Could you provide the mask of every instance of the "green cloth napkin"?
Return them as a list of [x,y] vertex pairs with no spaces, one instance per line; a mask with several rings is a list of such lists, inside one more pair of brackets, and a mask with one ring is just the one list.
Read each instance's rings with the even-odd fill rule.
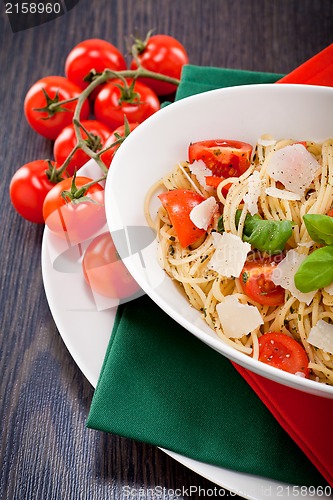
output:
[[[167,449],[196,460],[297,485],[326,485],[325,481],[317,470],[289,436],[280,426],[269,411],[227,359],[204,344],[160,310],[147,295],[119,307],[107,352],[92,402],[87,422],[88,427],[149,443]],[[177,91],[176,99],[215,88],[234,85],[275,82],[283,75],[203,67],[189,65],[184,67],[181,83]]]
[[186,65],[183,69],[181,78],[181,82],[176,93],[176,100],[192,95],[219,88],[243,85],[253,84],[274,83],[285,75],[274,73],[266,73],[250,71],[221,68]]

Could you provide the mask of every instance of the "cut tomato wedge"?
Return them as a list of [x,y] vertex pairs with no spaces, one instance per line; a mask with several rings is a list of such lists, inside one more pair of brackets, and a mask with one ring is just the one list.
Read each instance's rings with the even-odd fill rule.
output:
[[213,176],[226,178],[231,177],[238,177],[246,171],[250,164],[252,150],[252,146],[247,143],[239,141],[219,139],[220,140],[207,140],[190,144],[188,152],[190,164],[201,159],[211,171]]
[[[223,177],[213,176],[207,176],[206,179],[206,184],[207,186],[217,188],[219,185],[224,179]],[[230,188],[232,184],[233,183],[229,183],[225,185],[224,185],[222,189],[222,193],[224,197],[226,197]]]
[[205,200],[205,198],[199,194],[190,190],[180,189],[174,189],[158,196],[168,214],[170,221],[174,228],[179,240],[180,244],[184,248],[194,243],[206,233],[206,231],[195,226],[191,220],[190,217],[191,210],[196,206]]
[[246,261],[240,275],[240,281],[245,294],[253,300],[262,305],[276,306],[284,304],[285,298],[285,291],[280,285],[275,285],[271,279],[272,272],[277,265],[277,263],[274,257],[269,258],[255,259]]
[[293,374],[302,374],[306,377],[309,377],[308,357],[303,347],[294,339],[280,332],[270,332],[263,335],[259,338],[259,361]]

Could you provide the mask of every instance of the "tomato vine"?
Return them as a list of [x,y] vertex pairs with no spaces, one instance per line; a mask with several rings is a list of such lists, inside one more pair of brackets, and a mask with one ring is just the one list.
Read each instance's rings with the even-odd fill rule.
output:
[[[168,76],[145,69],[139,64],[138,69],[134,70],[115,71],[107,69],[102,73],[94,77],[89,85],[80,94],[76,99],[77,103],[75,109],[73,120],[73,124],[76,136],[77,143],[62,165],[57,170],[57,175],[64,173],[73,156],[78,149],[82,149],[90,158],[95,160],[106,176],[108,169],[101,157],[108,149],[120,145],[123,140],[119,139],[107,147],[97,152],[87,144],[87,140],[82,137],[82,125],[80,119],[80,114],[84,103],[98,86],[111,80],[117,78],[121,78],[130,93],[130,88],[127,84],[126,79],[131,78],[135,80],[141,77],[146,78],[151,78],[178,86],[179,80]],[[65,100],[52,103],[48,106],[49,112],[52,112],[54,108],[58,108],[66,104],[69,100]],[[88,137],[90,137],[90,133],[85,131]],[[125,127],[126,125],[126,117],[125,119]],[[70,99],[71,103],[74,100]]]
[[[65,69],[66,76],[43,77],[29,89],[24,102],[24,113],[31,128],[44,137],[58,143],[54,147],[54,160],[35,160],[22,166],[13,176],[9,188],[11,201],[17,212],[28,220],[38,223],[47,222],[43,218],[42,207],[46,194],[64,180],[69,178],[89,159],[95,160],[101,171],[101,179],[89,181],[87,188],[106,179],[110,164],[117,149],[136,126],[158,110],[161,104],[161,97],[166,95],[165,88],[174,91],[180,83],[181,67],[189,61],[186,52],[177,40],[167,35],[159,35],[151,36],[151,31],[142,43],[134,37],[130,50],[131,61],[128,69],[124,58],[118,49],[107,41],[97,39],[85,40],[72,49],[66,58]],[[100,137],[101,125],[111,132],[109,137]],[[24,185],[29,183],[30,199],[24,193]],[[108,92],[106,105],[100,94]],[[163,57],[158,58],[159,64],[155,59],[158,50]],[[94,118],[89,118],[92,102]],[[81,185],[76,196],[81,193],[86,198]],[[92,124],[99,124],[98,134]],[[157,82],[157,89],[153,87],[152,82]],[[108,109],[113,116],[108,117]],[[73,185],[77,180],[74,175]]]

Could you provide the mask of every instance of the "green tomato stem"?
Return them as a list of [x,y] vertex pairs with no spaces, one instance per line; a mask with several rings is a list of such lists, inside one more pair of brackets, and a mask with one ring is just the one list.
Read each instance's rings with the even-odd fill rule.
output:
[[75,199],[79,199],[80,197],[84,196],[86,192],[89,188],[90,187],[103,181],[106,179],[106,175],[104,175],[98,179],[92,181],[85,184],[75,191],[74,196]]
[[[57,174],[63,173],[66,169],[70,161],[74,154],[78,149],[82,149],[88,156],[96,161],[105,176],[107,175],[108,169],[104,162],[102,160],[100,154],[91,150],[82,136],[82,125],[80,122],[80,116],[83,104],[96,87],[104,83],[115,78],[119,78],[125,82],[127,78],[150,78],[166,82],[178,86],[180,82],[178,79],[172,78],[159,73],[156,73],[146,69],[139,65],[136,70],[131,70],[115,71],[107,69],[100,75],[95,78],[77,97],[62,101],[50,105],[50,112],[54,108],[75,100],[77,100],[77,104],[75,110],[73,118],[73,124],[76,137],[77,143],[62,166],[57,169]],[[120,144],[117,140],[110,148],[114,145]]]
[[76,144],[65,160],[63,164],[57,170],[57,174],[61,174],[66,171],[67,167],[72,159],[74,155],[79,148],[79,144]]

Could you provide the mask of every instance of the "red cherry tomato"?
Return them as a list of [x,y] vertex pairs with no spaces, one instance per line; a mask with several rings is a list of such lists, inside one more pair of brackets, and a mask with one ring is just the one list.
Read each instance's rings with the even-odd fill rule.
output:
[[263,335],[259,338],[259,361],[263,362],[280,369],[293,374],[297,373],[304,374],[305,378],[309,376],[309,370],[308,365],[309,361],[306,353],[304,349],[297,341],[285,334],[278,332],[270,332]]
[[271,256],[270,258],[251,260],[246,261],[240,275],[240,281],[245,294],[256,302],[262,305],[275,306],[284,304],[285,299],[285,290],[280,286],[275,285],[271,279],[272,272],[279,262]]
[[194,162],[192,161],[202,160],[211,171],[213,176],[225,178],[232,177],[238,177],[249,168],[252,150],[252,146],[250,144],[239,141],[219,139],[221,140],[208,140],[199,142],[191,143],[188,150],[190,164]]
[[[140,123],[160,109],[160,103],[156,94],[147,86],[140,82],[136,81],[131,92],[127,92],[123,81],[119,79],[114,79],[105,85],[95,98],[94,111],[96,119],[108,125],[112,130],[124,124],[124,117],[127,117],[128,122],[136,122]],[[130,86],[133,80],[127,80],[127,85]]]
[[[20,167],[13,176],[10,185],[9,189],[11,201],[15,209],[21,216],[30,221],[36,223],[44,223],[43,212],[43,205],[46,195],[55,185],[47,176],[48,164],[47,160],[35,160]],[[55,166],[55,162],[51,162],[51,165]]]
[[[137,41],[136,46],[138,53],[138,59],[141,65],[148,70],[162,74],[173,78],[180,79],[182,69],[185,64],[188,64],[189,60],[187,53],[183,45],[173,37],[167,35],[159,34],[149,37],[146,42]],[[175,92],[177,87],[169,83],[149,78],[139,79],[154,90],[157,95],[166,95]],[[130,66],[132,70],[137,68],[137,62],[133,60]]]
[[65,73],[68,79],[73,82],[82,89],[86,88],[90,82],[84,81],[84,79],[92,69],[97,73],[101,73],[107,68],[117,71],[121,71],[126,69],[126,62],[120,51],[113,45],[107,41],[99,39],[89,39],[81,42],[72,49],[68,55],[65,62]]
[[[82,120],[82,126],[94,137],[87,139],[87,134],[81,129],[82,136],[86,141],[88,146],[95,152],[97,152],[102,149],[105,145],[109,136],[111,135],[111,130],[104,124],[95,120]],[[76,137],[73,124],[71,124],[64,128],[55,141],[53,151],[55,159],[59,165],[62,165],[76,144]],[[68,174],[71,175],[88,161],[90,157],[81,149],[79,149],[74,154],[70,162],[67,167]]]
[[200,229],[194,225],[190,218],[190,213],[193,208],[206,199],[199,194],[190,190],[180,189],[174,189],[158,196],[167,212],[171,223],[175,230],[181,245],[184,248],[196,242],[201,237],[207,233],[204,229]]
[[[223,177],[213,176],[206,176],[206,185],[210,187],[218,188],[219,184],[225,179]],[[224,185],[222,189],[222,193],[224,197],[226,197],[230,188],[232,184],[231,183],[227,183],[229,184]]]
[[[83,241],[89,238],[106,223],[106,219],[104,203],[104,188],[99,184],[94,184],[85,192],[85,198],[75,201],[71,201],[62,195],[66,191],[71,191],[72,183],[73,178],[67,178],[55,185],[51,191],[46,196],[43,206],[43,215],[45,223],[50,230],[58,236],[66,239],[72,245]],[[93,180],[86,177],[76,177],[75,182],[76,187],[80,188]]]
[[[115,143],[120,139],[116,136],[120,136],[125,139],[125,125],[122,125],[116,129],[110,136],[107,140],[104,146],[105,148]],[[109,167],[113,159],[115,153],[121,144],[117,144],[112,147],[102,154],[101,158],[107,167]],[[140,124],[136,123],[129,123],[128,125],[130,133]]]
[[122,299],[130,297],[141,289],[129,272],[119,256],[109,231],[94,238],[85,251],[82,263],[83,267],[84,276],[92,291],[107,297]]
[[[50,104],[73,98],[78,97],[81,91],[79,87],[64,77],[60,76],[51,76],[40,79],[29,90],[26,95],[24,103],[24,112],[29,125],[39,134],[54,141],[64,127],[72,123],[72,121],[77,101],[69,102],[52,110],[48,109]],[[88,101],[84,101],[80,117],[81,121],[87,119],[90,111]]]

